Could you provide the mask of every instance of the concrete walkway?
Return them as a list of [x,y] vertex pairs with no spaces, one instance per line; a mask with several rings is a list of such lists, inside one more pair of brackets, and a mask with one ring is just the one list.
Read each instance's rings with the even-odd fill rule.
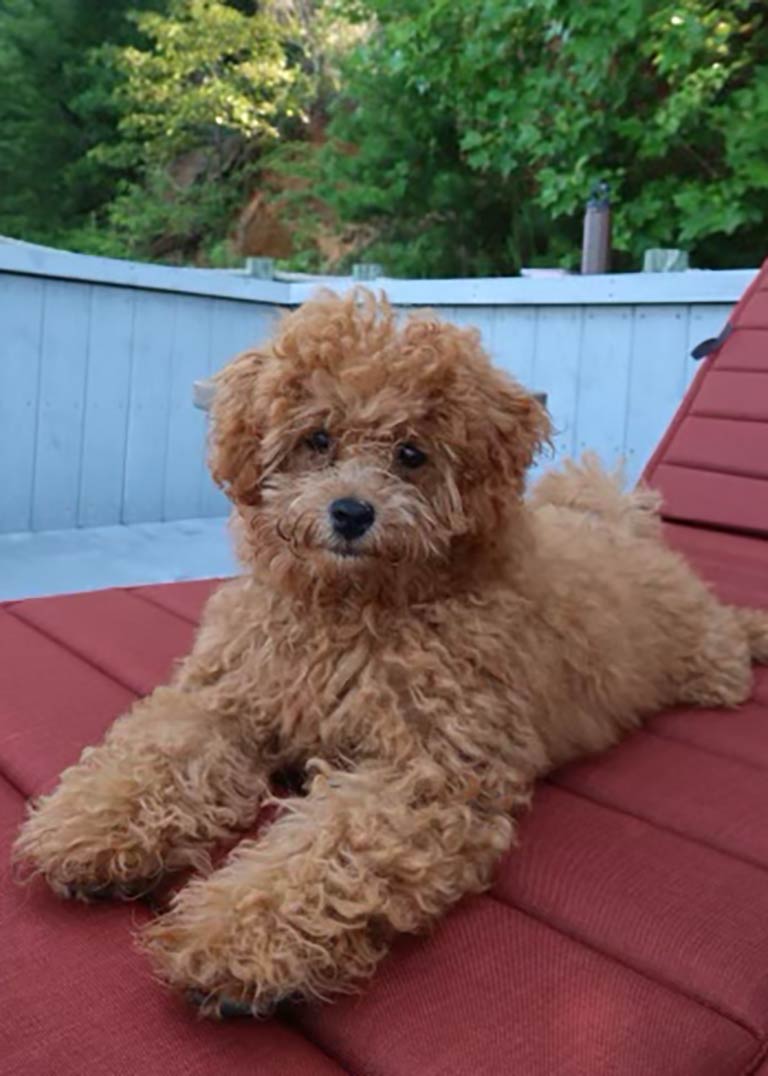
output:
[[217,518],[43,532],[0,535],[0,601],[120,586],[187,580],[231,575],[237,570],[225,519]]

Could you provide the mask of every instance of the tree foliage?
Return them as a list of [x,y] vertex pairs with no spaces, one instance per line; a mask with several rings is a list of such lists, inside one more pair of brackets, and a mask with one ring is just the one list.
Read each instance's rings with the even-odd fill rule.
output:
[[312,105],[320,97],[328,75],[314,50],[323,21],[311,19],[317,4],[284,0],[259,4],[245,0],[114,0],[99,6],[84,0],[8,0],[0,18],[0,85],[4,98],[15,102],[12,115],[0,116],[0,150],[5,150],[0,168],[0,232],[101,253],[167,259],[213,259],[222,254],[234,215],[247,197],[261,156],[280,138],[300,137]]
[[300,27],[287,11],[280,17],[266,9],[209,0],[170,0],[164,12],[148,11],[132,17],[144,44],[102,48],[100,58],[120,76],[113,97],[121,112],[114,137],[91,150],[92,158],[121,170],[132,166],[133,178],[121,181],[118,194],[107,209],[109,235],[134,254],[163,256],[173,251],[189,258],[202,248],[210,255],[225,238],[233,216],[245,198],[259,156],[282,135],[301,126],[312,100],[312,81],[301,63]]
[[[615,210],[615,243],[620,267],[636,267],[645,248],[682,245],[700,266],[752,265],[763,257],[768,209],[768,15],[764,0],[371,0],[19,0],[2,0],[0,21],[0,232],[85,250],[152,258],[215,261],[225,256],[225,239],[241,206],[268,175],[288,174],[274,196],[299,238],[295,265],[319,268],[315,233],[333,226],[358,238],[350,259],[382,260],[390,272],[418,275],[509,273],[527,265],[576,263],[585,197],[596,180],[610,182]],[[306,140],[310,119],[331,117],[323,145]]]
[[[414,261],[435,272],[511,271],[525,263],[573,264],[578,252],[581,211],[591,184],[603,178],[611,184],[615,206],[615,245],[626,265],[637,265],[642,252],[650,246],[684,246],[703,265],[755,264],[763,255],[768,206],[768,12],[761,0],[613,0],[609,3],[566,0],[357,0],[347,7],[348,17],[373,21],[374,30],[349,58],[344,74],[344,99],[338,103],[331,130],[335,139],[315,163],[327,196],[346,220],[377,221],[378,239],[368,252],[411,272]],[[358,148],[354,155],[339,147],[350,142]]]
[[93,52],[106,41],[127,44],[137,39],[135,28],[126,18],[126,11],[151,8],[154,0],[112,0],[102,5],[83,0],[3,0],[0,14],[0,233],[51,243],[66,242],[70,229],[85,221],[109,198],[114,188],[110,171],[89,156],[89,150],[113,132],[118,112],[113,96],[118,78],[115,72],[99,62]]

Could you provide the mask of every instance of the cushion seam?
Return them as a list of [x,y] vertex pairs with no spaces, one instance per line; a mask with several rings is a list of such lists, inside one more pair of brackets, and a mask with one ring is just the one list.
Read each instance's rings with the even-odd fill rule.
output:
[[297,1022],[285,1017],[279,1018],[279,1023],[288,1030],[296,1034],[306,1042],[322,1056],[338,1068],[340,1073],[344,1076],[354,1076],[352,1070],[333,1052],[327,1049],[326,1045],[321,1045],[306,1029]]
[[755,1055],[747,1064],[738,1076],[750,1076],[757,1072],[759,1066],[768,1054],[768,1042],[763,1042],[762,1047],[756,1051]]
[[14,778],[12,778],[8,772],[2,759],[0,759],[0,780],[2,780],[15,792],[19,795],[24,802],[30,799],[30,794],[24,791]]
[[[729,421],[739,423],[768,424],[768,415],[762,417],[746,415],[738,412],[728,412],[726,413],[714,411],[705,407],[700,409],[691,410],[686,414],[685,419],[692,418],[705,418],[713,420]],[[666,457],[660,462],[659,466],[663,466],[668,462]],[[678,425],[677,430],[683,425],[683,421]]]
[[743,478],[755,481],[768,481],[768,471],[760,474],[733,468],[726,469],[722,467],[698,463],[691,463],[668,457],[663,466],[672,467],[708,474],[714,474],[723,476]]
[[634,819],[662,832],[673,835],[678,839],[705,849],[715,854],[749,866],[764,873],[768,872],[768,866],[746,856],[726,850],[705,840],[691,835],[611,802],[561,783],[555,779],[545,779],[560,790],[605,809]]
[[[692,517],[690,513],[682,515],[676,514],[675,510],[663,504],[661,516],[664,522],[672,523],[678,526],[684,526],[701,531],[765,541],[768,540],[768,532],[765,528],[747,527],[733,524],[721,523],[715,523],[705,519]],[[688,560],[694,563],[694,557],[684,553]]]
[[[753,763],[744,758],[719,751],[713,748],[707,747],[688,740],[679,735],[674,735],[645,726],[639,731],[646,735],[663,740],[677,743],[693,750],[742,766],[751,771],[764,774],[768,770],[768,766],[761,765]],[[766,724],[768,727],[768,714],[766,714]]]
[[566,926],[545,916],[531,905],[499,895],[490,891],[487,896],[498,903],[511,908],[569,939],[571,941],[642,978],[667,992],[672,993],[714,1013],[722,1019],[740,1027],[761,1045],[765,1043],[764,1032],[746,1019],[722,1009],[718,1004],[696,993],[692,993],[646,969],[639,967],[620,956],[604,949],[581,934],[577,929]]
[[110,680],[131,693],[136,698],[142,697],[142,693],[138,691],[135,686],[128,683],[118,676],[104,668],[100,663],[74,647],[64,642],[54,634],[16,612],[15,609],[8,609],[8,614],[12,617],[78,660],[91,667]]
[[[756,482],[763,482],[768,480],[768,475],[756,475],[752,473],[747,473],[735,468],[677,461],[668,457],[659,467],[664,468],[674,468],[679,470],[692,471],[729,477],[736,477]],[[768,423],[761,420],[761,424],[768,426]],[[739,419],[739,423],[744,420]],[[755,420],[745,420],[754,422]]]
[[146,604],[152,607],[169,613],[185,623],[195,626],[199,626],[200,619],[195,619],[169,607],[163,604],[152,597],[141,592],[143,588],[139,587],[135,589],[125,588],[126,592]]
[[762,375],[768,374],[768,369],[760,367],[755,367],[736,365],[732,365],[716,363],[712,368],[714,372],[723,373],[740,373]]

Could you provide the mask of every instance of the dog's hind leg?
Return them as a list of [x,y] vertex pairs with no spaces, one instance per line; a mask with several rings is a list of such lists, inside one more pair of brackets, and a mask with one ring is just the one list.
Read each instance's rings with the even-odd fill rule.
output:
[[768,629],[768,615],[713,603],[704,634],[699,640],[695,651],[685,663],[685,675],[674,702],[708,708],[736,708],[750,697],[753,685],[752,659],[766,660],[768,656]]
[[585,453],[580,461],[566,460],[561,469],[546,472],[532,489],[528,502],[533,508],[552,505],[599,517],[614,525],[622,526],[638,536],[657,537],[660,531],[659,507],[661,497],[648,487],[639,486],[630,492],[624,489],[621,468],[608,472],[594,453]]
[[732,607],[732,611],[746,636],[752,660],[759,664],[768,664],[768,611],[764,610],[744,607]]

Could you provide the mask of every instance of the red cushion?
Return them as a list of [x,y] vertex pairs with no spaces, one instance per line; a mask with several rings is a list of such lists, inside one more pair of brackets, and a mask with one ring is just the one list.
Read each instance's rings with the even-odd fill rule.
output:
[[[721,839],[712,838],[699,826],[689,838],[686,823],[663,810],[673,802],[656,809],[615,795],[617,785],[600,786],[599,773],[593,776],[598,798],[590,798],[593,788],[567,783],[567,790],[543,788],[523,834],[523,854],[506,860],[494,891],[515,906],[556,926],[565,933],[646,976],[760,1033],[768,1015],[768,931],[758,925],[768,919],[768,889],[763,856],[750,863]],[[741,806],[725,802],[721,811],[738,829]],[[679,793],[678,801],[690,808],[697,800],[697,788]],[[665,757],[664,745],[654,744],[656,759],[660,765]],[[617,779],[610,761],[604,766],[606,778]],[[631,809],[638,805],[650,822]]]
[[136,597],[153,603],[197,625],[206,601],[219,584],[219,580],[200,580],[182,583],[175,583],[146,586],[131,591]]
[[56,641],[131,691],[145,694],[170,674],[174,661],[190,649],[195,630],[191,623],[153,601],[141,600],[140,591],[104,590],[52,598],[33,599],[10,606],[10,613]]
[[[659,1076],[741,1076],[756,1051],[755,1035],[734,1020],[626,965],[546,921],[546,910],[521,911],[486,896],[466,903],[439,926],[432,939],[404,942],[362,997],[327,1007],[310,1007],[301,1013],[298,1024],[351,1072],[384,1076]],[[551,882],[557,884],[557,863],[550,865]]]
[[[142,913],[138,908],[63,906],[36,883],[23,890],[4,883],[2,921],[14,955],[0,972],[0,1005],[20,1018],[3,1022],[0,1056],[12,1058],[9,1071],[38,1076],[99,1070],[163,1073],[171,1066],[189,1073],[375,1073],[384,1076],[432,1076],[638,1073],[727,1076],[751,1072],[768,1040],[768,839],[764,819],[768,810],[768,675],[760,674],[755,700],[737,713],[681,712],[662,715],[613,751],[565,770],[543,785],[521,829],[521,847],[503,863],[492,895],[464,903],[427,939],[404,939],[361,997],[293,1010],[289,1023],[205,1025],[159,987],[131,946],[130,927]],[[133,693],[159,678],[190,643],[191,622],[210,587],[194,584],[32,601],[0,609],[0,644],[9,658],[0,671],[0,768],[24,794],[43,787],[133,699]],[[726,596],[768,605],[768,542],[671,524],[667,535]],[[15,830],[22,798],[6,784],[4,820]]]
[[[0,890],[0,920],[3,932],[3,959],[0,963],[0,1070],[4,1076],[80,1076],[85,1074],[163,1076],[173,1073],[195,1076],[243,1073],[271,1076],[343,1076],[344,1070],[298,1033],[275,1021],[268,1026],[240,1023],[218,1026],[194,1018],[181,1001],[159,990],[131,941],[131,927],[142,916],[139,908],[57,902],[38,884],[22,887],[11,884],[5,869]],[[0,848],[7,864],[9,844],[22,816],[22,798],[0,780]]]
[[662,493],[666,519],[768,536],[768,265],[767,261],[729,318],[731,331],[718,350],[703,363],[679,410],[646,469],[646,479]]
[[99,739],[112,720],[128,707],[135,697],[132,692],[59,643],[29,625],[17,615],[24,607],[7,605],[0,612],[0,772],[26,796],[48,789],[64,767],[76,761],[83,746]]

